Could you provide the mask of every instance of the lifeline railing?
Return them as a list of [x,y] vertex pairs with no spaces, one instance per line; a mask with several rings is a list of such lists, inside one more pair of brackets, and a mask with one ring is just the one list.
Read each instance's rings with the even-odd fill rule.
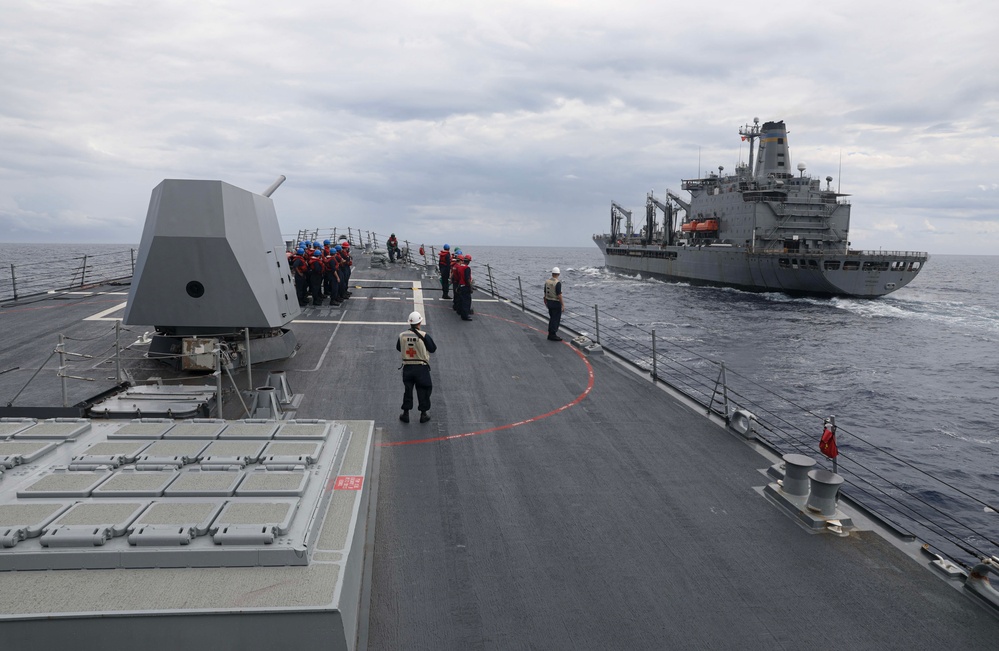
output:
[[[115,320],[113,325],[96,337],[78,338],[59,333],[56,344],[49,355],[15,394],[4,402],[7,408],[15,407],[21,395],[54,358],[57,360],[56,373],[61,385],[62,409],[71,408],[69,381],[97,382],[97,375],[111,371],[103,366],[113,364],[114,376],[107,376],[106,380],[113,380],[118,387],[138,384],[123,367],[123,362],[143,362],[152,358],[146,353],[135,353],[132,349],[139,344],[148,343],[148,333],[121,325],[121,321]],[[223,396],[235,396],[243,410],[238,417],[250,417],[250,410],[232,373],[231,367],[236,356],[245,359],[247,392],[255,387],[252,377],[252,365],[249,327],[224,333],[214,332],[200,337],[213,342],[210,354],[213,361],[213,372],[203,377],[214,377],[216,384],[216,414],[223,413]],[[160,353],[155,354],[156,361],[181,360],[189,356],[184,353]],[[188,377],[164,378],[157,375],[154,382],[160,384],[172,382],[187,383]],[[131,334],[131,344],[123,340],[123,333]],[[91,351],[86,353],[73,350],[79,346]],[[223,379],[227,377],[230,385],[224,388]],[[16,366],[8,371],[19,370]],[[196,333],[190,337],[199,338]],[[76,406],[87,402],[81,401]]]
[[[374,231],[352,228],[329,227],[309,230],[300,230],[292,236],[285,235],[289,250],[300,242],[315,241],[322,243],[327,240],[335,244],[345,238],[350,242],[352,247],[361,247],[367,252],[384,248],[387,238],[382,238]],[[416,245],[407,239],[401,239],[400,243],[401,255],[405,261],[416,264],[427,264],[426,253],[420,254],[419,251],[424,248],[422,244]]]
[[63,258],[58,257],[46,258],[34,262],[19,264],[11,263],[0,266],[0,301],[17,300],[54,292],[67,292],[128,279],[134,274],[136,251],[133,247],[128,250]]

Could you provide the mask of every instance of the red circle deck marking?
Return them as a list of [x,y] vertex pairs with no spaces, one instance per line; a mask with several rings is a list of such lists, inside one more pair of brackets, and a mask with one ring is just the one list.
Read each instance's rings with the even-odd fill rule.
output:
[[[446,441],[464,438],[510,429],[542,420],[566,410],[582,401],[591,391],[594,385],[594,373],[590,362],[582,352],[571,346],[568,342],[564,342],[585,364],[588,376],[588,384],[584,391],[577,396],[574,400],[548,412],[531,418],[496,427],[468,432],[424,439],[379,443],[379,447],[389,447]],[[524,323],[496,316],[483,314],[482,316],[487,316],[510,323],[526,327],[541,333],[540,329]]]

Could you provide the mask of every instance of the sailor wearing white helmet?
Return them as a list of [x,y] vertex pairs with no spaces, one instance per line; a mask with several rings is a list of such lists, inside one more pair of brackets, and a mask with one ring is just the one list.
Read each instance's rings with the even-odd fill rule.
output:
[[414,311],[408,317],[409,328],[398,336],[396,347],[401,354],[404,394],[400,421],[409,423],[409,412],[413,407],[413,390],[415,386],[420,414],[420,422],[424,423],[430,420],[429,412],[431,405],[432,382],[430,372],[430,354],[435,352],[437,347],[430,335],[419,330],[423,320],[420,312]]
[[548,336],[547,339],[553,341],[563,341],[557,334],[560,323],[562,313],[564,309],[564,301],[562,293],[562,284],[560,280],[560,269],[557,267],[553,267],[550,278],[546,280],[544,287],[544,302],[549,312]]

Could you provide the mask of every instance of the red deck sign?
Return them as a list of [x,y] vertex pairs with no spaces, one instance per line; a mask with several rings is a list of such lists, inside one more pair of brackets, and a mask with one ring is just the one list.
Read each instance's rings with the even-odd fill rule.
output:
[[363,476],[338,476],[335,481],[333,488],[335,490],[361,490],[363,482]]

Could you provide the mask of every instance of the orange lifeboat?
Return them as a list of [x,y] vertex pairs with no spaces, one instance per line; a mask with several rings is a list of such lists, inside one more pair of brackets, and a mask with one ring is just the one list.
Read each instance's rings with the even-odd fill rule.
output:
[[718,219],[709,219],[702,222],[696,224],[696,231],[700,232],[717,231],[718,229]]
[[699,224],[696,220],[682,224],[681,229],[684,232],[692,232],[698,229]]

